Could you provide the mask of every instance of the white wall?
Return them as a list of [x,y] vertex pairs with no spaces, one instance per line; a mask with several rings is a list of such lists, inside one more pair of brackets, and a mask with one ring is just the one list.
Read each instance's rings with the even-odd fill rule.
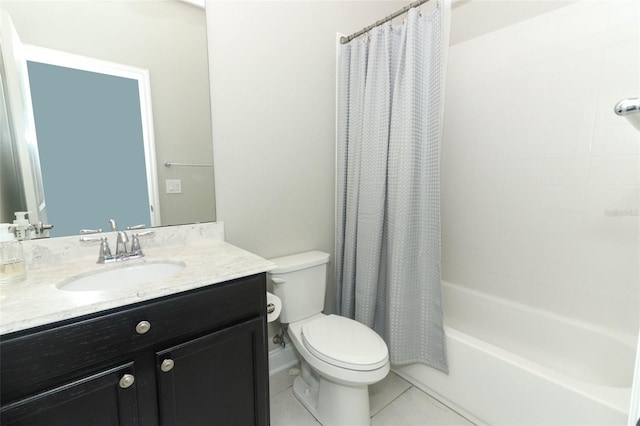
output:
[[[638,327],[638,216],[633,216],[640,202],[638,163],[640,152],[638,136],[627,122],[611,113],[614,103],[624,97],[638,96],[638,14],[633,2],[618,1],[610,7],[605,1],[571,5],[534,17],[540,10],[531,11],[532,18],[456,45],[450,50],[443,163],[443,271],[445,279],[630,333]],[[399,2],[209,1],[207,5],[218,218],[225,221],[227,240],[267,258],[316,248],[333,254],[334,210],[335,31],[352,32],[397,9]],[[453,11],[452,30],[456,34],[456,20],[466,5],[462,2]],[[606,210],[620,210],[629,216],[608,216]],[[464,40],[468,35],[453,36],[451,40]]]
[[639,2],[621,1],[580,2],[453,46],[449,52],[443,155],[442,199],[443,217],[443,275],[446,280],[635,335],[638,327],[639,275],[638,210],[640,206],[640,133],[611,111],[618,99],[640,96]]
[[450,44],[454,45],[513,24],[530,19],[537,15],[542,14],[567,5],[577,0],[528,0],[524,1],[518,0],[452,0],[452,18]]
[[333,293],[335,134],[335,78],[336,32],[352,33],[398,9],[398,2],[233,1],[208,1],[206,5],[210,59],[217,215],[224,222],[227,241],[267,258],[315,249],[330,253],[332,260],[329,275],[330,286],[327,298],[327,308],[333,309]]

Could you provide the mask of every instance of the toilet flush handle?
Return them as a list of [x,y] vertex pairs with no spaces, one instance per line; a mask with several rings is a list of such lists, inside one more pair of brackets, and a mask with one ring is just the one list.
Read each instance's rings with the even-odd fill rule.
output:
[[275,284],[282,284],[286,282],[284,279],[280,278],[271,278],[272,282]]

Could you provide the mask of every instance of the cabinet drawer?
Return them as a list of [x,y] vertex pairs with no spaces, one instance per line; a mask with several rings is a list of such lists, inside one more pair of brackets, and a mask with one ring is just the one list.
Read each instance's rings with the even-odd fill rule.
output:
[[[227,282],[110,311],[87,318],[78,318],[68,324],[52,324],[42,331],[3,336],[0,342],[2,399],[4,403],[32,394],[35,389],[44,389],[55,386],[63,375],[67,380],[73,376],[80,377],[100,364],[107,363],[131,352],[157,348],[187,337],[196,336],[254,317],[264,315],[266,303],[265,275],[261,274]],[[150,323],[150,329],[141,335],[135,327],[143,321]]]

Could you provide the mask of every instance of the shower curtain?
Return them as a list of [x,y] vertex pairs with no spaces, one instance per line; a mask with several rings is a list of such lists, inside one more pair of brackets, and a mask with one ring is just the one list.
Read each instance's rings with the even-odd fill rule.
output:
[[448,28],[446,11],[449,5],[442,1],[437,10],[427,14],[411,8],[401,26],[394,28],[388,23],[371,30],[368,34],[340,47],[338,65],[338,101],[336,235],[336,276],[338,313],[368,325],[384,338],[390,350],[390,360],[393,364],[422,363],[447,372],[441,305],[439,175],[443,82],[443,57],[447,44],[442,28]]

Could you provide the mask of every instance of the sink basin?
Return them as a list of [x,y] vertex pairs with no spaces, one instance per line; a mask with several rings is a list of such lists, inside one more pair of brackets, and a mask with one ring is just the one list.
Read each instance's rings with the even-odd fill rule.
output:
[[64,281],[57,285],[57,288],[64,291],[80,292],[85,291],[106,291],[127,288],[168,278],[180,272],[186,265],[180,262],[164,261],[166,262],[155,262],[132,264],[115,267],[103,270],[80,275]]

